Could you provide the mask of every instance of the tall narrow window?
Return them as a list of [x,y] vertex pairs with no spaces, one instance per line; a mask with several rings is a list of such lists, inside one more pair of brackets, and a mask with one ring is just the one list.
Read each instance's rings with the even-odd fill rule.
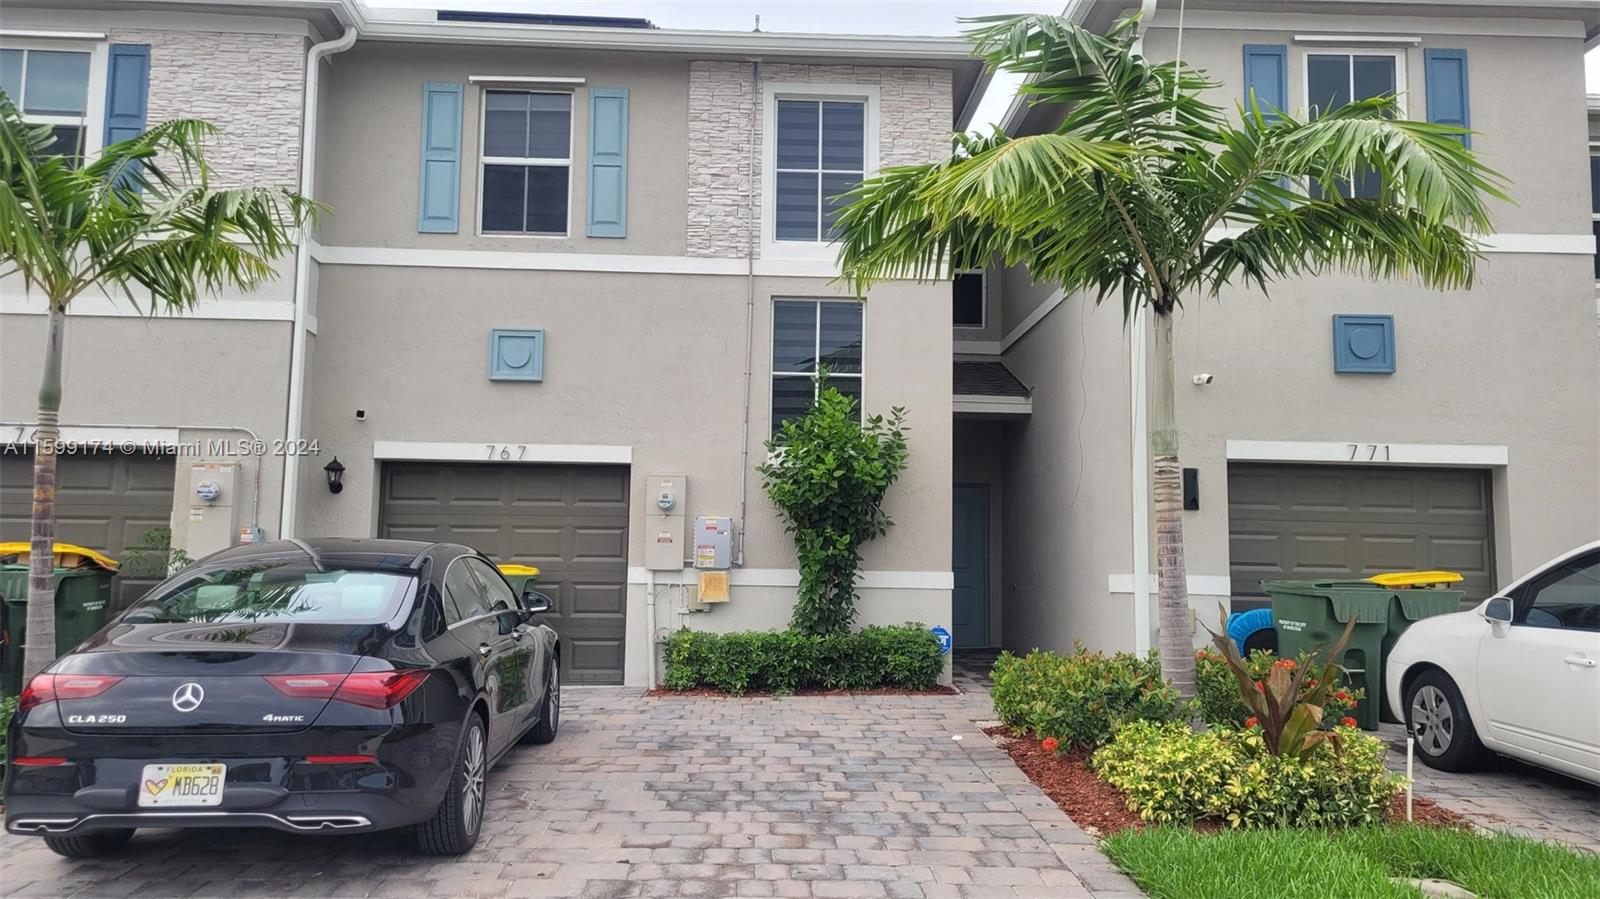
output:
[[[1600,243],[1600,153],[1590,156],[1591,199],[1593,232],[1598,243]],[[1595,280],[1600,283],[1600,255],[1596,255],[1595,260]]]
[[490,90],[485,92],[480,176],[482,232],[564,236],[568,230],[569,179],[571,164],[571,93]]
[[984,274],[980,270],[970,272],[960,272],[955,275],[952,286],[952,301],[953,323],[954,327],[973,328],[983,328],[985,324],[985,305]]
[[836,216],[845,203],[838,198],[860,184],[865,170],[865,133],[866,103],[862,100],[779,99],[776,111],[776,159],[775,238],[780,241],[821,242],[833,238]]
[[[1356,101],[1399,93],[1398,57],[1386,54],[1334,53],[1310,53],[1306,59],[1307,102],[1313,119]],[[1337,179],[1336,190],[1343,197],[1373,198],[1379,196],[1382,190],[1381,179],[1376,172],[1363,168],[1352,173],[1352,177]],[[1324,195],[1324,186],[1313,184],[1311,190],[1313,197],[1320,198]]]
[[864,377],[862,364],[863,332],[862,304],[854,301],[779,300],[773,304],[772,428],[775,433],[785,421],[803,415],[815,401],[817,393],[814,378],[820,364],[828,370],[828,385],[860,402]]
[[50,125],[54,139],[49,152],[82,158],[86,148],[88,97],[91,55],[86,52],[30,49],[0,49],[0,86],[29,123]]

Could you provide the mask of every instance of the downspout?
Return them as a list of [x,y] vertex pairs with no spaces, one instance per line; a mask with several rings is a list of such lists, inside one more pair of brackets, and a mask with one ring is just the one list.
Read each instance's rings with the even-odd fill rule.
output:
[[738,550],[732,563],[736,568],[745,564],[745,547],[748,533],[747,518],[751,400],[753,380],[753,325],[755,313],[754,263],[756,251],[756,207],[757,149],[756,136],[761,120],[760,73],[761,59],[752,59],[751,98],[752,109],[747,151],[749,174],[747,182],[746,263],[746,306],[744,364],[744,389],[740,453],[739,487]]
[[[1149,447],[1148,443],[1147,376],[1148,334],[1140,307],[1136,305],[1129,326],[1130,421],[1132,522],[1132,561],[1134,616],[1134,650],[1142,655],[1151,649],[1150,537],[1151,529]],[[1139,14],[1140,32],[1133,46],[1133,52],[1142,56],[1144,36],[1156,10],[1157,0],[1142,0]]]
[[[304,400],[306,325],[309,313],[310,275],[309,243],[311,227],[307,224],[299,229],[296,258],[291,348],[285,435],[286,445],[292,449],[303,439],[302,421]],[[308,52],[306,62],[300,155],[300,194],[308,199],[313,197],[314,187],[320,62],[326,57],[350,49],[357,37],[357,28],[349,24],[339,38],[313,45]],[[293,537],[297,506],[300,463],[301,454],[291,451],[285,453],[279,537],[285,539]]]

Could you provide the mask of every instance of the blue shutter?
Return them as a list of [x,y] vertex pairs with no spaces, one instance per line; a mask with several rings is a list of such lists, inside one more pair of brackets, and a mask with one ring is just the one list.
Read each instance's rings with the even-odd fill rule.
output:
[[[1470,128],[1467,50],[1461,49],[1425,49],[1424,54],[1426,85],[1427,117],[1429,122],[1445,124],[1463,128]],[[1461,135],[1462,144],[1470,148],[1470,135]]]
[[458,229],[463,93],[463,86],[458,83],[426,82],[423,86],[421,153],[419,184],[419,209],[418,232],[455,233]]
[[596,89],[590,91],[588,214],[587,234],[591,237],[619,238],[626,237],[628,125],[628,89]]
[[1247,44],[1243,47],[1245,98],[1247,106],[1252,89],[1262,113],[1270,118],[1276,111],[1289,110],[1287,91],[1287,45],[1273,45]]
[[137,137],[145,130],[146,122],[150,56],[150,46],[142,44],[110,44],[109,51],[104,144],[108,145]]

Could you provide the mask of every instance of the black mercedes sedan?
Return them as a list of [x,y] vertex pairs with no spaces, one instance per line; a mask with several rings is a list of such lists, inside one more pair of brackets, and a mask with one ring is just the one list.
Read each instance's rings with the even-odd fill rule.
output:
[[12,834],[41,836],[56,853],[79,858],[101,855],[124,845],[138,828],[268,827],[295,833],[342,834],[412,826],[423,852],[463,854],[477,841],[484,814],[486,773],[515,743],[550,743],[559,726],[558,636],[537,618],[551,603],[540,592],[515,593],[490,560],[466,546],[369,539],[305,539],[241,546],[211,556],[169,578],[97,634],[26,683],[7,736],[11,756],[4,787],[6,829]]

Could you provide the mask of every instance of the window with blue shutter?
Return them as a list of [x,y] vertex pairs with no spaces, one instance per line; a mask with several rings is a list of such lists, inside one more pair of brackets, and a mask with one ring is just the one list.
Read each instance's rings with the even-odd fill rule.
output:
[[419,182],[419,209],[418,232],[453,233],[458,231],[463,88],[459,83],[428,82],[423,85],[422,100],[421,155]]
[[104,144],[108,145],[134,138],[143,133],[146,123],[150,57],[150,46],[141,44],[111,44],[109,48],[105,133]]
[[[1469,98],[1469,86],[1467,70],[1467,51],[1463,49],[1424,49],[1427,113],[1428,121],[1470,129]],[[1470,135],[1461,135],[1460,139],[1465,146],[1471,147]]]
[[1288,110],[1287,89],[1287,45],[1273,45],[1245,44],[1243,48],[1245,95],[1247,106],[1252,90],[1261,113],[1269,116],[1278,111]]
[[588,214],[587,234],[591,237],[621,238],[626,236],[628,132],[628,90],[624,88],[612,89],[595,88],[590,91]]

